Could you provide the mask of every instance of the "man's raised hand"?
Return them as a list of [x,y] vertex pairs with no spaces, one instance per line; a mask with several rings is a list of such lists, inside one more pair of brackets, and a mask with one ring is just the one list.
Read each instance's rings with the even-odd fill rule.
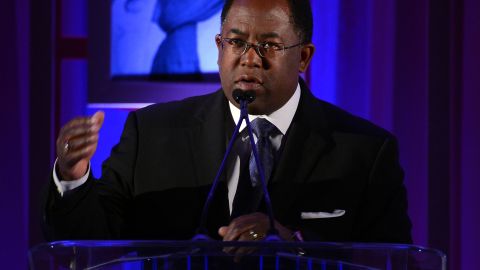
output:
[[62,127],[56,142],[57,164],[57,175],[63,180],[76,180],[84,176],[87,171],[89,162],[96,150],[98,144],[99,132],[104,120],[104,113],[101,111],[97,111],[92,117],[79,117],[70,121]]

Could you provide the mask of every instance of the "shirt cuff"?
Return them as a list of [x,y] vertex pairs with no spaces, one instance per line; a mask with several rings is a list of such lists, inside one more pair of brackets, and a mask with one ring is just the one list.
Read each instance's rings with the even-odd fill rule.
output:
[[89,162],[88,169],[85,175],[79,179],[68,181],[62,180],[57,176],[56,171],[57,159],[56,159],[54,164],[53,173],[53,179],[58,191],[61,196],[66,192],[74,189],[84,184],[88,179],[89,173],[90,175],[90,164]]

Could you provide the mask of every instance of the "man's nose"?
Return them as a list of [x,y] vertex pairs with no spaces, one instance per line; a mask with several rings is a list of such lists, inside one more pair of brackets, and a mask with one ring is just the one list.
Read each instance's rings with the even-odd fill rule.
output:
[[253,47],[248,47],[245,53],[242,55],[241,60],[241,64],[242,66],[253,67],[261,67],[263,59],[262,58],[257,51],[256,48],[252,46]]

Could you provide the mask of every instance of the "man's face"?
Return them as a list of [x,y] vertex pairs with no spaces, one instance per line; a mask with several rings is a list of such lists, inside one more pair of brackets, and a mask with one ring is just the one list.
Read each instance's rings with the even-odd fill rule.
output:
[[[245,90],[254,90],[256,94],[256,99],[249,107],[249,114],[269,114],[283,106],[288,101],[295,91],[298,81],[298,73],[306,70],[314,50],[312,43],[286,50],[284,55],[277,54],[273,57],[260,57],[254,48],[250,48],[246,53],[240,56],[231,52],[226,44],[222,47],[221,39],[217,37],[216,41],[219,53],[218,60],[221,82],[224,93],[229,100],[238,107],[232,97],[232,92],[236,89]],[[302,42],[293,24],[287,2],[283,0],[238,0],[233,3],[223,24],[221,34],[222,38],[240,39],[254,44],[266,42],[283,43],[286,47]]]

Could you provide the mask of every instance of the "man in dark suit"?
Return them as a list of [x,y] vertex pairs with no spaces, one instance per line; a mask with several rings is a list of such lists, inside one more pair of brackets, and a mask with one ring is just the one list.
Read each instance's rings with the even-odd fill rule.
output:
[[[103,117],[101,111],[91,117],[74,119],[63,127],[57,140],[57,160],[47,201],[45,221],[48,234],[52,239],[113,238],[152,239],[187,239],[192,237],[199,224],[203,205],[239,113],[238,105],[231,96],[234,90],[253,90],[257,99],[247,107],[251,117],[274,132],[267,136],[272,163],[267,179],[279,234],[282,239],[337,241],[411,242],[410,228],[402,170],[399,164],[396,141],[388,132],[314,97],[297,74],[306,70],[314,51],[312,40],[312,15],[308,0],[237,0],[227,1],[222,12],[222,30],[216,38],[222,90],[212,94],[165,104],[155,105],[130,113],[120,141],[104,164],[102,178],[95,182],[89,170],[89,161],[95,150]],[[244,129],[237,141],[225,175],[217,191],[207,218],[207,229],[211,237],[231,241],[253,240],[263,237],[269,229],[268,217],[264,214],[265,205],[253,184],[257,174],[250,163],[250,152]],[[256,134],[255,139],[260,142],[261,135]]]

